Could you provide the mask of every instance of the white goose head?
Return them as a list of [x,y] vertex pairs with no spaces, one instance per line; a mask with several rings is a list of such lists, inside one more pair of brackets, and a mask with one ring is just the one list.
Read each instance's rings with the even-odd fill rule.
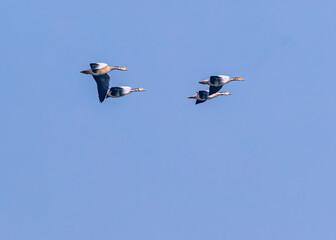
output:
[[137,88],[130,90],[133,92],[139,92],[146,91],[146,89],[142,88]]
[[126,67],[122,66],[121,67],[117,67],[116,66],[117,70],[124,71],[128,71],[128,69]]
[[228,95],[226,96],[231,95],[232,95],[232,94],[226,91],[222,92],[219,93],[222,95]]
[[234,77],[229,79],[231,81],[244,81],[244,79],[240,77]]

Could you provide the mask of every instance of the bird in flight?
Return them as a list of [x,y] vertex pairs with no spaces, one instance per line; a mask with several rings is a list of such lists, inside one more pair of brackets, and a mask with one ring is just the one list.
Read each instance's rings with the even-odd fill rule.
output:
[[227,96],[232,94],[226,91],[222,92],[218,92],[210,95],[208,90],[200,90],[194,95],[190,97],[187,98],[192,99],[196,99],[196,104],[202,103],[206,101],[222,95],[226,95]]
[[98,94],[100,102],[102,102],[105,100],[107,92],[109,88],[110,77],[107,73],[113,70],[129,71],[128,70],[128,69],[124,67],[115,66],[113,67],[108,66],[106,63],[91,63],[90,66],[91,68],[88,70],[84,70],[80,72],[84,74],[88,74],[92,75],[95,80],[97,84]]
[[133,92],[139,92],[146,91],[145,89],[141,88],[137,88],[131,89],[131,87],[127,86],[122,86],[118,87],[112,87],[107,91],[107,95],[106,98],[110,97],[112,98],[116,98],[125,96]]
[[199,82],[201,84],[205,84],[210,85],[209,90],[209,95],[211,95],[219,91],[223,86],[224,85],[232,81],[244,81],[244,79],[240,77],[234,77],[232,78],[228,76],[220,75],[216,75],[218,76],[210,76],[210,78],[206,80]]

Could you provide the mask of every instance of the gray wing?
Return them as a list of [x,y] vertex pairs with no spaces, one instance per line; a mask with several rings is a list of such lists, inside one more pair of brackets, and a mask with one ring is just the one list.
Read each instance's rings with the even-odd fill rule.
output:
[[195,104],[197,104],[205,102],[207,100],[197,100]]
[[110,77],[108,74],[102,74],[104,75],[93,76],[97,84],[97,88],[100,102],[103,102],[105,98],[109,87]]
[[114,97],[120,97],[124,95],[123,90],[121,87],[111,87],[110,90],[110,94]]
[[108,65],[104,63],[90,63],[90,66],[93,72],[96,73],[97,73],[98,70]]
[[218,92],[222,87],[223,86],[214,87],[216,86],[210,86],[209,91],[209,95],[211,95]]
[[220,85],[223,81],[221,77],[217,76],[210,76],[210,83],[213,85]]

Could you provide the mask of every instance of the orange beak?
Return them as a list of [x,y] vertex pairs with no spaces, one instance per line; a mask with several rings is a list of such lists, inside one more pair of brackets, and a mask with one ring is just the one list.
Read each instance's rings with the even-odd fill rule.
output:
[[207,81],[201,81],[198,83],[203,84],[207,84]]

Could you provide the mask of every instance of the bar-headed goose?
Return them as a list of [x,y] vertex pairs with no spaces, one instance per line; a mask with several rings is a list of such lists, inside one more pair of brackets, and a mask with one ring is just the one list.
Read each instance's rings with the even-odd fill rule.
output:
[[212,99],[221,95],[230,95],[232,94],[226,91],[222,92],[218,92],[211,95],[210,96],[209,91],[205,90],[200,90],[202,91],[199,91],[194,95],[190,97],[187,98],[192,99],[196,99],[196,104],[202,103],[208,100]]
[[220,75],[216,75],[218,76],[210,76],[210,78],[206,80],[199,82],[201,84],[206,84],[210,85],[209,92],[210,96],[211,95],[219,91],[222,87],[224,85],[232,81],[244,81],[244,79],[240,77],[234,77],[232,78],[228,76]]
[[84,70],[80,72],[84,74],[89,74],[95,76],[102,75],[107,73],[113,70],[129,71],[128,70],[128,69],[124,67],[115,66],[113,67],[108,66],[106,63],[90,63],[90,67],[92,67],[88,70]]
[[116,98],[125,96],[133,92],[139,92],[146,91],[145,89],[141,88],[137,88],[131,89],[131,87],[127,86],[121,86],[117,87],[112,87],[107,91],[107,95],[106,98],[110,97],[112,98]]

